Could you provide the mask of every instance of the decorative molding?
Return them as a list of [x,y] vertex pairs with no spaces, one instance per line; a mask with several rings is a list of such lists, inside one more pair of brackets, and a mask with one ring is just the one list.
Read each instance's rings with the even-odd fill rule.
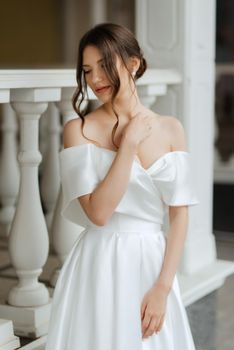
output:
[[[142,21],[145,21],[147,23],[153,23],[153,26],[146,25],[147,30],[145,40],[146,46],[148,46],[149,50],[164,50],[162,49],[170,50],[174,49],[178,42],[178,19],[177,12],[178,0],[164,0],[163,4],[160,0],[146,0],[147,5],[143,9],[145,15],[142,16]],[[159,30],[161,24],[167,20],[168,25],[163,32]],[[155,31],[155,22],[158,26]],[[154,17],[154,21],[152,21],[151,16]],[[160,11],[156,11],[160,7]],[[155,11],[152,10],[152,6],[155,10]],[[149,6],[149,2],[151,3]],[[168,18],[170,19],[168,22]]]

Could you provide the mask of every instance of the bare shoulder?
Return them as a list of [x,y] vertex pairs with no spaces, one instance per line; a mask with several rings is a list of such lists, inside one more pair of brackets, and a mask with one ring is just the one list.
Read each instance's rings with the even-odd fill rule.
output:
[[65,123],[63,130],[63,142],[64,148],[66,148],[78,145],[84,143],[84,138],[82,135],[82,119],[78,117],[77,117]]
[[[84,116],[84,118],[85,122],[83,124],[82,118],[78,117],[68,121],[64,126],[63,131],[63,142],[64,148],[65,148],[92,142],[88,139],[83,136],[84,133],[87,138],[87,131],[93,131],[91,130],[94,126],[94,121],[96,120],[95,116],[96,112],[92,112]],[[92,132],[88,132],[88,134],[92,134]]]
[[185,151],[187,147],[186,144],[186,137],[183,125],[179,119],[173,116],[167,116],[156,114],[156,120],[158,124],[161,131],[169,141],[170,143],[171,149],[172,151],[176,150],[180,150]]

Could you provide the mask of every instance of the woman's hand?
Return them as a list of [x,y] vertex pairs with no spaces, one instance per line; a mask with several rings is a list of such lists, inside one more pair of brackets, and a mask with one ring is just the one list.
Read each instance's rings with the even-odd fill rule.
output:
[[152,127],[152,116],[148,116],[140,112],[133,117],[123,130],[122,134],[121,143],[122,141],[126,142],[137,149],[137,146],[145,139],[149,136],[150,136]]
[[168,293],[162,288],[157,284],[151,288],[145,295],[142,302],[141,309],[142,331],[142,338],[146,338],[160,331],[163,325],[166,309],[167,297]]

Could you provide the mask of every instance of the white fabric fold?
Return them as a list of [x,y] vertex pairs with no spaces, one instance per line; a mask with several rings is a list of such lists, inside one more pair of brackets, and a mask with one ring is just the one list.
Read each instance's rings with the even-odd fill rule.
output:
[[[120,213],[137,217],[150,221],[162,224],[164,216],[165,206],[171,206],[194,205],[199,203],[196,193],[191,172],[191,168],[190,153],[183,151],[173,151],[165,154],[153,163],[148,170],[143,168],[137,161],[134,160],[130,176],[129,184],[127,189],[115,210],[116,213]],[[85,227],[94,225],[88,218],[79,202],[78,197],[92,192],[106,175],[116,155],[116,152],[98,147],[93,144],[88,143],[64,149],[59,153],[60,161],[60,167],[63,198],[61,213],[62,216],[76,224]]]
[[99,182],[96,163],[92,148],[88,147],[84,144],[66,148],[59,153],[61,182],[62,186],[63,199],[62,204],[61,215],[74,223],[85,227],[87,223],[88,219],[77,197],[94,192],[93,191]]
[[159,192],[164,203],[169,206],[179,206],[186,205],[191,206],[199,203],[199,201],[194,190],[193,178],[192,177],[191,168],[190,153],[183,151],[175,151],[167,153],[164,157],[160,159],[161,165],[156,169],[151,170],[151,176],[155,185],[159,191]]

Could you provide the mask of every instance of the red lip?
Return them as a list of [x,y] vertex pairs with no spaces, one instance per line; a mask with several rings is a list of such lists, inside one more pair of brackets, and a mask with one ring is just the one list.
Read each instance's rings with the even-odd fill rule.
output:
[[105,86],[101,87],[97,88],[96,87],[95,92],[99,94],[99,93],[103,93],[107,91],[110,87],[111,86]]

